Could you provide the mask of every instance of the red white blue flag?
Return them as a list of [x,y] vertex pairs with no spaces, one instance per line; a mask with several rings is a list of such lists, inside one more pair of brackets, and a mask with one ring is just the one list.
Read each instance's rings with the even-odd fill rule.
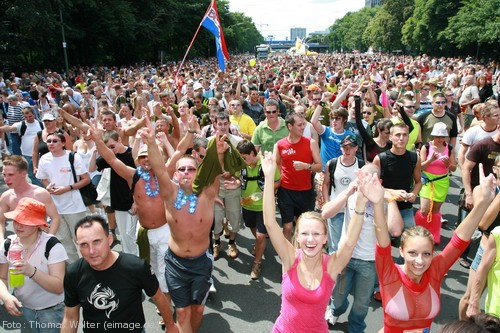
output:
[[212,1],[203,19],[202,20],[201,25],[210,31],[214,35],[215,39],[216,49],[216,53],[220,69],[225,72],[225,62],[229,57],[225,41],[221,23],[217,7],[215,0]]

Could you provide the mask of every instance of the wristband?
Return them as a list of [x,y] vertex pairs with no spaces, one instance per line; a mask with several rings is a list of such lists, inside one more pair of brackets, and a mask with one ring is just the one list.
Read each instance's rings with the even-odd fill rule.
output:
[[360,212],[355,209],[354,210],[354,211],[357,215],[364,216],[365,212],[365,211]]
[[413,91],[416,93],[420,93],[420,90],[416,89]]
[[28,277],[31,279],[33,278],[37,271],[37,267],[35,265],[34,270],[34,271],[32,275]]
[[187,132],[192,134],[196,134],[198,132],[195,130],[188,129]]
[[325,102],[321,101],[320,100],[319,104],[322,108],[323,107],[327,104]]
[[308,164],[308,168],[307,168],[310,172],[312,168],[312,164]]
[[70,185],[70,190],[74,190],[74,189],[73,185]]
[[406,92],[406,90],[404,89],[400,89],[401,94],[402,93]]

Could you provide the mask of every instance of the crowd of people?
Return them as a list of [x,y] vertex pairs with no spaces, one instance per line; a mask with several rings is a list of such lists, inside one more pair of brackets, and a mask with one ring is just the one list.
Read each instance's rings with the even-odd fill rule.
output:
[[[210,292],[216,292],[211,275],[217,259],[235,260],[239,255],[238,234],[243,223],[255,238],[250,272],[243,272],[256,281],[267,273],[263,255],[269,238],[283,265],[282,304],[273,332],[326,332],[349,307],[348,294],[353,296],[348,319],[348,332],[428,332],[440,309],[440,284],[455,260],[470,271],[467,289],[457,310],[457,317],[488,332],[498,331],[500,314],[497,247],[500,243],[500,195],[497,180],[500,176],[500,66],[494,62],[479,64],[471,59],[349,54],[324,54],[300,57],[278,55],[256,62],[248,56],[236,56],[227,65],[226,73],[217,70],[215,61],[202,59],[186,63],[183,69],[174,64],[121,67],[81,67],[64,76],[49,70],[0,78],[0,142],[4,182],[10,188],[0,196],[0,265],[0,298],[9,313],[53,328],[36,332],[77,332],[78,321],[87,331],[143,332],[142,290],[154,300],[167,332],[196,332],[202,322],[205,302]],[[440,212],[450,187],[450,174],[460,168],[462,189],[456,221],[447,221]],[[368,328],[365,321],[372,298],[383,302],[384,328]],[[436,245],[441,243],[441,224],[456,222],[456,230],[442,252],[436,253]],[[9,244],[21,242],[25,255],[16,261],[9,260]],[[12,271],[25,275],[24,284],[8,291]],[[487,286],[486,319],[469,322],[481,315],[480,297]],[[471,239],[482,238],[476,254],[471,253]],[[13,220],[14,234],[6,236],[6,220]],[[458,324],[451,324],[442,332],[461,332]],[[122,245],[121,253],[111,249],[118,239]],[[400,257],[392,259],[392,247],[399,248]]]

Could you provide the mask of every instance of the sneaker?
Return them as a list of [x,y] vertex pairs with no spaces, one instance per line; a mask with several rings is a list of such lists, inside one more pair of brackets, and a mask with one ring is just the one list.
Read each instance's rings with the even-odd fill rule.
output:
[[334,316],[332,312],[328,306],[326,313],[325,311],[325,319],[329,325],[334,326],[338,320],[339,317],[338,316]]
[[469,261],[465,258],[462,258],[462,257],[458,259],[458,263],[463,267],[467,269],[469,269],[471,265]]
[[234,244],[230,244],[228,249],[227,252],[228,256],[232,259],[236,259],[238,257],[239,253],[238,248],[237,250],[236,244],[232,243]]
[[373,295],[373,299],[379,302],[382,302],[381,294],[380,291],[376,291],[378,292],[374,292]]
[[213,248],[213,253],[214,261],[218,260],[220,257],[220,250],[221,246],[220,242],[219,244],[214,243]]
[[252,268],[250,276],[252,280],[258,280],[261,274],[261,263],[254,262]]

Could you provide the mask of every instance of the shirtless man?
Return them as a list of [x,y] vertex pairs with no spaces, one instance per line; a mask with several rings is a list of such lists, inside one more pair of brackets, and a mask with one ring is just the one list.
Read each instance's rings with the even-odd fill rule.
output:
[[149,257],[151,266],[159,281],[161,290],[168,296],[168,289],[166,285],[164,272],[165,268],[164,257],[168,244],[170,233],[163,204],[163,199],[159,194],[158,183],[149,163],[147,147],[145,145],[139,150],[136,161],[138,165],[137,169],[128,166],[117,158],[113,151],[106,145],[95,129],[89,129],[88,135],[96,144],[97,151],[100,155],[120,177],[126,180],[133,191],[133,197],[140,225],[146,230],[149,243],[149,256],[146,249],[139,247],[139,253],[141,258]]
[[[228,147],[225,136],[216,135],[216,147],[207,148],[207,155],[201,164],[198,174],[207,174],[206,169],[213,168],[214,170],[202,189],[197,186],[203,177],[197,177],[197,163],[192,156],[183,156],[177,162],[173,180],[171,179],[155,141],[154,132],[149,128],[145,128],[141,134],[143,140],[147,142],[149,162],[159,182],[161,196],[165,203],[167,220],[171,231],[168,250],[165,257],[166,265],[166,277],[172,299],[176,309],[178,325],[181,332],[196,332],[201,324],[205,303],[211,283],[211,273],[213,269],[213,258],[209,251],[209,235],[213,221],[214,204],[219,188],[218,175],[222,173],[222,169],[218,162],[223,164],[224,153]],[[193,190],[198,189],[197,194]]]
[[5,225],[6,219],[3,213],[12,211],[16,208],[19,200],[24,197],[29,197],[37,200],[45,204],[47,216],[51,219],[49,233],[55,235],[60,225],[60,218],[55,205],[49,192],[44,188],[28,183],[26,179],[28,165],[26,160],[22,157],[18,155],[13,155],[6,158],[3,162],[4,166],[2,172],[5,183],[10,189],[4,192],[0,197],[0,242],[3,242],[5,235]]
[[76,113],[77,109],[70,101],[70,100],[69,96],[65,93],[61,94],[61,100],[63,104],[61,108],[66,112],[71,115],[72,115]]

